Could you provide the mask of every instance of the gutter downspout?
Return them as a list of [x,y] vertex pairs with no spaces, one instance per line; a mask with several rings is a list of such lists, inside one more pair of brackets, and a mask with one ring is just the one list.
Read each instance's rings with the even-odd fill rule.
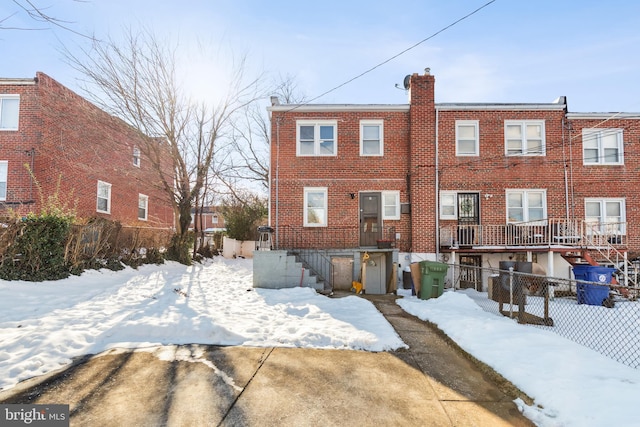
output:
[[275,194],[276,199],[275,202],[275,248],[279,249],[279,187],[279,147],[280,137],[279,139],[281,117],[277,117],[276,120],[276,171]]
[[440,260],[440,252],[439,223],[439,132],[438,134],[439,126],[439,111],[436,107],[435,112],[435,228],[436,256],[436,260]]

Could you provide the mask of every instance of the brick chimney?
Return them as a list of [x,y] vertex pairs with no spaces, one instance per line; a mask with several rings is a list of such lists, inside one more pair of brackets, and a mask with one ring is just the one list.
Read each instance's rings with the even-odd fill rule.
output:
[[412,251],[418,253],[436,253],[435,226],[436,222],[434,204],[437,203],[435,188],[435,162],[436,123],[435,100],[435,78],[430,74],[430,70],[426,67],[424,75],[420,75],[416,73],[410,76],[409,85],[410,122],[410,178],[411,192],[412,232]]

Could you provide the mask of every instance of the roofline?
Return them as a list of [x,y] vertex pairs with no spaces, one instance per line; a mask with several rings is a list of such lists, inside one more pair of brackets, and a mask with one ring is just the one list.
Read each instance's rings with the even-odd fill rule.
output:
[[37,82],[35,78],[0,78],[0,85],[35,85]]
[[282,112],[297,111],[304,112],[335,111],[409,111],[411,105],[407,104],[285,104],[281,105],[275,105],[267,107],[267,110],[273,112]]
[[[350,111],[404,111],[408,112],[410,109],[410,104],[285,104],[281,105],[274,105],[267,107],[267,111],[274,112],[287,112],[291,111],[308,112],[327,112]],[[446,111],[464,110],[466,111],[481,110],[490,111],[509,110],[524,111],[528,110],[549,111],[563,111],[567,108],[565,103],[502,103],[498,104],[492,103],[435,103],[435,110]]]
[[441,111],[454,111],[458,110],[471,111],[479,110],[490,111],[510,110],[523,111],[529,111],[533,110],[542,111],[563,111],[567,108],[565,103],[436,103],[435,108]]
[[567,119],[581,119],[586,120],[590,119],[599,120],[629,119],[640,119],[640,113],[635,113],[629,112],[625,113],[621,112],[611,112],[607,113],[601,112],[588,112],[586,113],[567,113]]

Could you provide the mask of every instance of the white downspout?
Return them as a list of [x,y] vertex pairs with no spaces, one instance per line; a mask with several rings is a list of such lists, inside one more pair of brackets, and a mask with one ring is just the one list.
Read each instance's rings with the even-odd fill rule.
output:
[[435,110],[435,225],[436,229],[435,231],[436,253],[436,261],[440,261],[440,252],[439,223],[439,138],[438,140],[439,132],[439,112],[437,108]]

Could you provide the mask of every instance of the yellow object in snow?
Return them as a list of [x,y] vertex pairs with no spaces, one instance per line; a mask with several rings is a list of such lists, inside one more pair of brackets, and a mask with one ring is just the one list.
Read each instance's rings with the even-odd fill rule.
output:
[[356,281],[352,281],[352,286],[351,290],[356,292],[354,293],[358,294],[362,292],[363,285],[362,284],[362,283]]

